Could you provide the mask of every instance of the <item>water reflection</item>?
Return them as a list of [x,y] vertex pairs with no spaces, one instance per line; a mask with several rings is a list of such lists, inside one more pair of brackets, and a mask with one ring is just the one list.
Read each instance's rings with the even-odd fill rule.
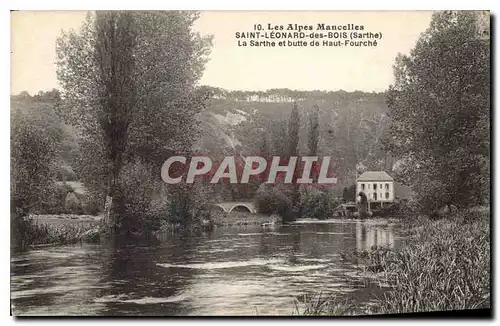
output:
[[291,314],[295,297],[303,294],[353,290],[348,277],[356,269],[340,260],[340,251],[359,249],[368,249],[373,245],[383,245],[389,243],[393,247],[399,245],[390,226],[375,226],[363,222],[345,223],[312,223],[284,226],[271,230],[256,226],[228,227],[216,229],[213,233],[192,237],[168,235],[160,245],[152,247],[125,247],[117,250],[105,245],[89,245],[46,248],[12,256],[11,282],[13,309],[14,314],[115,315],[246,315]]
[[391,225],[384,228],[379,226],[367,225],[362,222],[356,222],[356,250],[369,250],[373,246],[382,246],[387,245],[391,248],[394,248],[394,231]]

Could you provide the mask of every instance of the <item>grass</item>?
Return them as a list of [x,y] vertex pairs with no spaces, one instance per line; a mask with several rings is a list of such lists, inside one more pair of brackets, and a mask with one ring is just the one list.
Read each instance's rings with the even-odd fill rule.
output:
[[334,295],[327,295],[320,293],[317,295],[304,295],[300,300],[295,300],[295,306],[294,315],[309,316],[325,315],[334,316],[339,316],[356,315],[360,309],[352,299],[341,298],[340,296]]
[[489,209],[482,208],[462,212],[445,220],[433,221],[424,217],[404,222],[409,238],[403,249],[393,251],[386,248],[374,247],[369,251],[352,253],[346,259],[362,259],[372,272],[386,278],[389,288],[381,298],[377,298],[373,305],[367,306],[360,303],[356,305],[347,304],[336,296],[327,297],[323,296],[307,298],[300,313],[304,315],[367,314],[385,314],[472,309],[490,307],[490,230]]

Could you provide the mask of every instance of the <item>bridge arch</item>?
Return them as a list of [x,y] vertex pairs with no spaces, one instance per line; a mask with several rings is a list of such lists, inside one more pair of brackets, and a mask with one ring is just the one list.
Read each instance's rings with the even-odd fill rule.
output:
[[224,205],[220,204],[212,204],[211,206],[210,204],[210,209],[220,212],[228,213],[228,211],[226,207]]
[[222,202],[220,203],[206,204],[207,209],[222,212],[229,214],[234,211],[247,212],[253,214],[255,214],[257,211],[252,202]]
[[242,203],[236,204],[229,210],[229,213],[233,212],[231,211],[246,212],[251,213],[255,213],[253,207],[247,204]]

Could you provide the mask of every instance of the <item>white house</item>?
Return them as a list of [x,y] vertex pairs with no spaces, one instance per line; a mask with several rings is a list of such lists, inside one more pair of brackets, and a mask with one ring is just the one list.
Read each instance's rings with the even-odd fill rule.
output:
[[367,196],[369,202],[377,202],[381,204],[394,201],[394,181],[392,177],[383,171],[367,171],[360,175],[357,180],[356,195],[357,201],[359,201],[359,192],[363,191]]

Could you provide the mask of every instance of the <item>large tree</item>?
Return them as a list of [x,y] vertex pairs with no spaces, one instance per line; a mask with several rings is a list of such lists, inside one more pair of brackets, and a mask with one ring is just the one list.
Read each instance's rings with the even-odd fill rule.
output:
[[294,103],[288,124],[288,147],[287,152],[288,156],[296,156],[298,153],[299,140],[300,118],[297,103]]
[[309,113],[308,137],[308,148],[309,152],[307,153],[311,156],[314,156],[318,155],[319,128],[319,109],[317,105],[314,105],[312,112]]
[[62,103],[60,111],[65,120],[77,128],[82,146],[81,164],[85,183],[93,188],[106,193],[110,203],[108,225],[127,231],[132,227],[130,218],[122,218],[128,216],[124,202],[121,170],[129,162],[143,162],[159,178],[159,168],[166,156],[175,151],[189,149],[196,136],[194,128],[197,124],[197,115],[203,107],[205,96],[196,89],[196,82],[201,76],[210,45],[210,38],[203,38],[191,28],[198,16],[197,12],[98,12],[89,14],[80,31],[63,34],[57,41],[58,65],[58,78],[62,87]]
[[489,17],[484,18],[476,12],[459,12],[440,12],[434,14],[429,28],[421,36],[410,55],[399,55],[394,66],[395,81],[388,91],[387,97],[392,122],[388,149],[402,162],[400,177],[402,181],[412,187],[422,208],[431,209],[450,200],[464,206],[481,204],[488,197],[489,179],[489,123],[490,101],[490,42],[485,32],[489,32]]

